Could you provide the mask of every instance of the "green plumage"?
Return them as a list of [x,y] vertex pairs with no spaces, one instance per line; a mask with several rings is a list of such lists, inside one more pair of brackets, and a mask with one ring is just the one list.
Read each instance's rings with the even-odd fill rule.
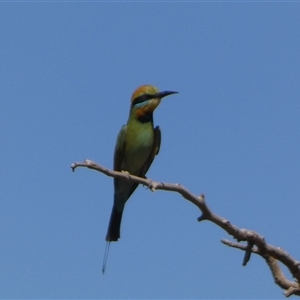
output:
[[[138,121],[133,119],[129,119],[128,124],[123,126],[120,131],[117,140],[114,156],[114,170],[119,171],[123,170],[140,177],[144,177],[150,166],[156,154],[158,154],[161,140],[161,135],[159,127],[153,128],[153,122],[141,123]],[[110,221],[106,238],[107,241],[117,241],[120,236],[120,227],[122,214],[125,204],[138,185],[137,183],[115,178],[114,181],[114,203]]]
[[[153,123],[153,112],[160,103],[161,99],[168,95],[176,93],[170,91],[160,92],[154,86],[146,85],[138,88],[134,93],[131,100],[131,108],[127,124],[122,127],[117,138],[114,154],[114,170],[119,171],[126,171],[133,175],[141,177],[145,177],[146,173],[153,161],[154,157],[158,154],[161,142],[161,133],[158,126],[154,128]],[[127,180],[114,178],[114,202],[110,220],[106,237],[106,242],[117,241],[120,237],[120,229],[123,210],[126,202],[139,184]]]

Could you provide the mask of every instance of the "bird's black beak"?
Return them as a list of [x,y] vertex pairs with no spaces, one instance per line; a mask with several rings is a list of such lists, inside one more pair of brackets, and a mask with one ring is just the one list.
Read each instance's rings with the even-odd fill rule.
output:
[[157,93],[155,96],[155,98],[160,98],[160,99],[166,96],[173,94],[177,94],[179,92],[171,91],[164,91]]

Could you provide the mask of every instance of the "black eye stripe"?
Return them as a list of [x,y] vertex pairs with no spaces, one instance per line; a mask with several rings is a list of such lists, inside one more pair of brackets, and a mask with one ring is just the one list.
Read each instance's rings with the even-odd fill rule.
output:
[[152,95],[148,94],[143,94],[137,97],[133,100],[132,105],[133,106],[139,103],[141,103],[154,98],[156,97],[156,94],[153,95],[152,93]]

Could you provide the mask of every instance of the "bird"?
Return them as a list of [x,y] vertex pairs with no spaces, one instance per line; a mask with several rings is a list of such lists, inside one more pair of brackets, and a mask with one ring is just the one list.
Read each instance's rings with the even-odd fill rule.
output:
[[[122,126],[117,138],[114,153],[114,160],[113,167],[115,171],[124,171],[136,176],[145,177],[146,173],[151,165],[156,155],[159,153],[161,141],[161,132],[159,126],[154,127],[153,120],[153,112],[159,105],[162,99],[167,96],[178,93],[174,91],[159,91],[154,85],[141,85],[132,93],[129,116],[127,124]],[[107,232],[106,237],[106,247],[102,269],[104,275],[107,260],[110,243],[118,241],[120,237],[120,230],[123,211],[127,201],[138,186],[138,183],[118,178],[114,178],[114,200]]]

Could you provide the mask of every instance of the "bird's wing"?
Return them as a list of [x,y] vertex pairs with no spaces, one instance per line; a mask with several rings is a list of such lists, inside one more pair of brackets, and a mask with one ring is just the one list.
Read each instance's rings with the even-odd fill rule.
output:
[[[125,137],[127,129],[127,125],[124,125],[121,129],[118,136],[114,154],[114,170],[119,171],[123,171],[122,167],[124,156],[126,144],[125,141]],[[154,159],[155,155],[157,155],[159,152],[161,141],[161,132],[158,126],[154,128],[154,138],[153,147],[148,159],[140,170],[139,174],[136,174],[136,176],[145,177],[145,175],[152,163]],[[128,199],[138,186],[138,183],[133,183],[132,181],[131,186],[131,188],[127,196],[127,200]],[[114,178],[114,181],[115,189],[120,181],[120,179],[116,178]]]
[[146,172],[147,172],[151,165],[156,155],[159,153],[161,141],[161,132],[159,126],[156,126],[154,129],[154,138],[153,147],[148,159],[144,165],[141,169],[139,176],[141,177],[145,177]]
[[125,149],[125,138],[127,130],[127,126],[125,125],[123,125],[118,135],[114,153],[114,170],[117,171],[122,171],[122,165],[124,157]]
[[[139,174],[136,174],[137,176],[146,178],[146,173],[151,165],[155,157],[159,152],[161,141],[161,132],[158,126],[154,128],[154,138],[153,147],[148,159],[140,170]],[[138,185],[138,183],[133,183],[128,197],[129,198],[133,192],[134,192]]]

